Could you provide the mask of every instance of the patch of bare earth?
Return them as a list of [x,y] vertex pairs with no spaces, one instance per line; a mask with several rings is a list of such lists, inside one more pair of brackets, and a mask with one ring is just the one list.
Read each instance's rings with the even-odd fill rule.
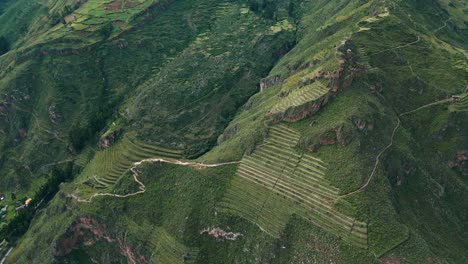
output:
[[109,243],[116,243],[120,250],[120,253],[127,258],[128,263],[134,264],[141,263],[148,263],[143,255],[139,255],[132,247],[128,245],[125,238],[123,239],[111,237],[107,232],[104,224],[93,218],[87,217],[78,217],[74,222],[60,238],[56,240],[52,246],[52,252],[54,256],[60,258],[68,255],[75,249],[85,246],[87,247],[92,246],[98,241],[103,241]]
[[130,8],[136,7],[138,4],[137,2],[129,1],[125,3],[125,7]]
[[116,1],[106,4],[103,5],[106,11],[117,11],[121,9],[122,9],[123,3],[122,1]]
[[125,28],[129,25],[124,21],[120,20],[117,20],[113,22],[114,26],[116,26],[120,28]]
[[78,15],[73,13],[69,15],[64,18],[64,20],[67,22],[65,23],[70,23],[76,20],[77,16]]
[[231,240],[233,241],[239,239],[237,238],[244,235],[240,233],[229,232],[222,229],[218,227],[214,228],[206,228],[201,231],[200,234],[205,234],[205,233],[217,239],[226,240]]

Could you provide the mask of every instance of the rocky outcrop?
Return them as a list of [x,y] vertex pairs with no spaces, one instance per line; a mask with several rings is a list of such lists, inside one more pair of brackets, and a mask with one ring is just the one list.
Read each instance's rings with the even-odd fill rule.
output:
[[322,107],[328,103],[330,97],[326,93],[326,95],[313,102],[309,102],[301,106],[295,107],[290,108],[284,112],[275,114],[267,113],[267,116],[272,119],[273,123],[278,123],[282,121],[289,122],[296,122],[301,120],[318,112]]
[[79,217],[63,235],[57,240],[55,242],[53,246],[53,255],[57,257],[61,257],[69,254],[72,250],[76,248],[80,245],[90,246],[94,244],[97,240],[103,240],[107,242],[112,243],[116,241],[105,233],[105,226],[101,223],[94,219],[85,217]]
[[[278,123],[282,121],[289,122],[296,122],[301,120],[316,113],[329,102],[331,98],[335,97],[341,89],[351,86],[354,80],[359,76],[365,72],[365,66],[361,64],[357,63],[355,52],[356,48],[351,39],[345,39],[338,49],[342,54],[343,58],[339,59],[337,63],[337,67],[335,70],[327,72],[319,72],[311,79],[305,81],[302,85],[306,85],[315,82],[316,80],[325,78],[328,79],[328,84],[330,91],[316,100],[296,107],[292,107],[283,112],[272,114],[274,113],[268,112],[266,114],[274,123]],[[266,84],[273,82],[272,81],[265,83],[264,87],[270,87]]]
[[213,227],[209,228],[206,228],[201,231],[200,230],[200,234],[207,234],[219,240],[229,240],[233,241],[239,239],[237,238],[244,235],[240,233],[228,232],[218,227],[215,228]]
[[63,116],[57,112],[56,107],[55,105],[51,105],[50,107],[49,105],[48,111],[49,115],[49,119],[50,119],[52,123],[57,124],[62,122],[63,120]]
[[106,136],[102,138],[99,142],[98,146],[100,149],[104,149],[109,147],[115,143],[116,139],[116,134],[115,132],[111,132]]
[[352,139],[350,134],[344,132],[344,126],[340,126],[333,129],[324,132],[311,138],[315,139],[306,141],[306,147],[309,151],[314,152],[318,150],[321,146],[335,145],[337,144],[341,146],[346,146],[350,143]]
[[460,169],[464,175],[468,175],[468,151],[466,150],[460,150],[456,152],[454,159],[447,162],[448,167],[452,168],[453,169]]
[[354,125],[359,131],[364,132],[373,131],[374,129],[374,123],[371,121],[354,116],[353,117],[352,115],[351,120]]
[[125,256],[128,262],[133,264],[140,263],[147,263],[146,259],[144,256],[137,254],[133,248],[128,245],[125,240],[113,237],[107,233],[105,225],[95,219],[88,217],[79,217],[67,230],[64,234],[54,241],[52,247],[52,254],[59,259],[66,256],[72,252],[73,250],[83,246],[88,247],[93,245],[98,241],[103,241],[109,243],[116,243],[116,244],[120,250],[121,255]]
[[265,79],[262,79],[260,83],[260,92],[261,92],[278,83],[283,81],[281,77],[282,76],[276,75],[269,77]]

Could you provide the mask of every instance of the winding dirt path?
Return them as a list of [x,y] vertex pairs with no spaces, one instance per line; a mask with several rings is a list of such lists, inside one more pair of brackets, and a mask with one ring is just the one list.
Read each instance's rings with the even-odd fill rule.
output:
[[367,55],[370,56],[374,56],[374,55],[382,53],[388,51],[404,48],[415,44],[421,41],[421,37],[418,35],[416,40],[409,43],[404,44],[394,47],[386,49],[381,50],[377,52]]
[[[348,193],[338,196],[338,198],[343,198],[365,190],[376,173],[379,165],[381,156],[393,145],[394,139],[396,132],[400,126],[401,122],[399,118],[397,118],[397,123],[394,129],[392,134],[390,143],[376,156],[376,159],[374,167],[365,184],[358,189],[349,193]],[[398,117],[401,117],[414,113],[420,110],[428,108],[434,106],[449,103],[453,100],[450,99],[445,99],[438,101],[424,105],[412,110],[399,114]],[[468,90],[468,85],[467,88]]]
[[448,22],[452,20],[452,18],[450,18],[444,21],[442,26],[436,29],[432,32],[434,34],[447,27],[448,23]]
[[142,194],[147,190],[145,184],[138,179],[139,172],[135,169],[139,166],[144,163],[149,162],[155,163],[156,162],[173,164],[177,165],[186,166],[196,167],[197,169],[217,167],[222,166],[234,164],[239,164],[240,161],[229,162],[213,164],[208,164],[193,162],[184,161],[176,160],[168,160],[160,158],[147,158],[149,159],[144,159],[140,161],[133,163],[133,166],[129,169],[132,173],[135,181],[139,186],[137,191],[132,193],[121,195],[122,194],[104,193],[96,193],[92,195],[89,199],[82,199],[74,194],[69,195],[79,202],[84,202],[88,203],[92,202],[93,198],[101,196],[107,196],[119,198],[125,198],[137,195]]
[[413,110],[407,111],[409,112],[405,112],[399,115],[401,117],[418,111],[423,109],[428,108],[432,106],[443,104],[451,102],[451,99],[445,99],[435,102],[424,105]]
[[354,191],[338,196],[338,198],[343,198],[365,190],[368,186],[372,179],[375,175],[376,173],[381,160],[381,156],[393,145],[394,141],[394,137],[396,133],[396,132],[400,126],[400,122],[401,122],[399,118],[397,118],[397,123],[394,129],[393,130],[390,142],[376,157],[375,160],[375,164],[371,173],[368,178],[368,179],[364,185],[363,185],[358,189]]

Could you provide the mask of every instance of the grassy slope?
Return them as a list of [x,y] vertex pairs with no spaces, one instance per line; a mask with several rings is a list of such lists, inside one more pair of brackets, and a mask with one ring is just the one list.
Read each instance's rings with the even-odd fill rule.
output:
[[[197,248],[199,263],[239,262],[244,263],[300,263],[304,261],[348,263],[370,263],[395,259],[407,263],[463,263],[466,259],[466,212],[460,210],[466,203],[466,182],[461,171],[448,169],[446,162],[452,160],[457,150],[466,149],[466,112],[450,113],[445,106],[436,106],[400,118],[402,127],[396,133],[394,146],[384,155],[381,165],[366,191],[338,201],[338,209],[369,223],[369,250],[360,250],[315,226],[296,217],[291,218],[280,238],[274,239],[250,223],[233,214],[216,213],[216,202],[221,200],[236,170],[235,166],[201,171],[169,165],[147,165],[141,178],[147,185],[147,194],[127,199],[102,198],[91,204],[78,204],[65,195],[76,187],[70,184],[35,219],[31,229],[12,254],[9,261],[23,263],[30,257],[37,256],[38,263],[51,261],[52,256],[48,245],[59,237],[77,216],[91,216],[105,222],[109,233],[117,237],[126,237],[129,244],[135,246],[140,254],[150,256],[162,227],[182,249]],[[344,193],[355,190],[365,182],[374,164],[374,158],[388,143],[399,114],[463,91],[467,75],[466,68],[460,67],[459,61],[467,58],[462,49],[467,37],[449,25],[446,30],[438,30],[448,16],[436,3],[424,4],[417,0],[388,4],[383,1],[317,1],[303,4],[297,45],[270,71],[270,76],[278,75],[287,80],[253,96],[225,130],[234,135],[200,158],[205,161],[239,160],[246,151],[251,152],[267,133],[265,113],[279,101],[278,93],[296,88],[298,81],[318,69],[333,70],[337,62],[335,46],[351,35],[359,61],[371,69],[343,91],[317,114],[290,125],[302,133],[298,151],[302,151],[320,135],[341,126],[351,142],[346,146],[323,146],[314,154],[329,164],[328,179]],[[130,53],[136,59],[120,64],[115,63],[127,58],[126,50],[113,49],[105,44],[96,50],[96,58],[108,58],[104,65],[119,65],[108,73],[110,84],[100,84],[118,90],[111,92],[125,94],[130,79],[134,80],[137,96],[122,107],[122,113],[129,107],[130,116],[117,118],[124,128],[139,131],[143,138],[168,145],[178,145],[177,139],[188,142],[210,132],[211,137],[200,141],[210,143],[224,125],[214,124],[218,118],[228,121],[230,117],[212,116],[209,129],[205,123],[195,123],[195,129],[184,130],[184,115],[165,123],[168,113],[184,113],[184,109],[175,108],[175,99],[157,99],[168,94],[157,86],[170,87],[170,80],[179,81],[183,78],[192,78],[202,84],[196,87],[191,83],[177,91],[199,91],[198,97],[215,109],[220,97],[213,93],[203,94],[205,86],[225,80],[229,82],[243,75],[218,75],[217,68],[211,69],[213,76],[204,86],[202,80],[213,61],[202,56],[203,52],[216,50],[216,42],[230,43],[235,48],[239,40],[208,33],[195,38],[196,34],[180,39],[180,46],[170,43],[174,48],[163,54],[176,54],[175,58],[159,58],[161,52],[150,53],[160,63],[140,65],[147,75],[137,73],[134,66],[156,47],[135,49]],[[206,236],[199,235],[199,231],[208,226],[221,226],[245,234],[240,240],[218,242]],[[147,45],[155,45],[138,37],[165,25],[162,19],[122,38],[129,42],[129,47],[141,41]],[[97,244],[72,255],[86,258],[112,254],[112,247]],[[260,70],[251,67],[252,79],[229,87],[250,87],[241,99],[251,94]],[[136,189],[130,177],[124,177],[113,189],[120,194]],[[205,67],[189,70],[189,77],[177,73],[173,69],[191,67],[187,60],[201,61]],[[374,125],[372,130],[358,131],[351,121],[356,117]],[[227,53],[228,62],[220,65],[219,70],[249,64],[249,60],[233,61]],[[161,128],[148,125],[154,119],[163,120],[164,130],[173,132],[159,138]],[[147,98],[168,104],[152,110]],[[221,21],[210,29],[214,32],[230,27]],[[173,7],[172,12],[192,12],[182,5]],[[252,56],[252,50],[246,49],[235,57],[240,58]],[[187,95],[176,99],[183,103],[194,99]],[[233,13],[224,22],[230,24],[238,16]],[[201,145],[193,153],[201,152],[207,145]],[[146,115],[148,121],[132,121]],[[118,76],[121,71],[129,72],[128,76]],[[198,119],[187,112],[187,119]],[[299,66],[311,65],[301,72]],[[41,91],[40,98],[50,98]],[[91,102],[85,110],[93,111]],[[82,67],[101,67],[82,64]],[[206,45],[200,53],[199,45]],[[28,119],[18,114],[20,120]]]
[[[309,55],[314,52],[323,51],[309,43],[327,43],[327,38],[314,42],[320,34],[313,32],[328,29],[339,32],[330,36],[337,43],[343,38],[352,34],[352,38],[359,51],[360,61],[372,70],[340,94],[334,101],[315,116],[292,125],[303,132],[304,146],[326,132],[342,126],[352,141],[347,147],[338,146],[322,147],[318,152],[319,158],[331,164],[330,180],[345,193],[358,188],[367,179],[374,163],[374,157],[390,140],[390,136],[399,114],[463,91],[467,74],[465,69],[458,67],[456,62],[467,57],[459,44],[466,43],[466,36],[451,30],[450,24],[443,30],[439,29],[447,19],[447,14],[436,5],[423,5],[417,2],[406,2],[388,6],[391,10],[389,16],[375,3],[352,13],[344,8],[345,17],[337,13],[326,22],[320,21],[320,16],[313,16],[313,22],[327,25],[316,29],[308,23],[309,34],[305,33],[307,47],[301,47],[301,42],[273,69],[270,75],[289,76],[286,68],[290,69],[297,63],[304,64],[310,59],[327,57],[322,54]],[[452,256],[451,261],[460,262],[464,257],[463,221],[467,215],[457,210],[466,200],[456,201],[452,199],[465,191],[460,174],[449,170],[445,161],[453,159],[454,151],[465,149],[467,143],[462,131],[466,131],[466,113],[449,114],[446,108],[437,108],[402,119],[403,127],[398,130],[394,149],[384,157],[385,165],[380,169],[366,192],[346,198],[352,204],[337,204],[345,210],[351,210],[370,223],[370,248],[377,257],[403,242],[401,247],[412,248],[412,253],[397,249],[397,253],[390,253],[393,257],[411,263],[424,262],[436,255]],[[239,144],[246,135],[255,134],[258,142],[262,142],[258,127],[262,127],[264,113],[279,99],[272,99],[288,84],[288,78],[283,85],[271,86],[272,90],[257,94],[252,99],[248,109],[239,114],[232,124],[238,131],[236,135],[216,148],[203,159],[210,160],[236,159],[246,151],[250,152],[249,148]],[[351,122],[355,116],[374,125],[373,131],[357,133]],[[414,167],[407,179],[397,185],[396,177],[401,177],[406,165]],[[434,142],[433,137],[445,126],[451,127],[450,134]],[[369,10],[379,11],[383,15],[367,20]],[[440,156],[430,155],[435,143],[438,147]],[[383,91],[378,95],[370,89],[383,86]],[[417,35],[423,39],[414,45],[406,45],[417,40]],[[441,188],[446,192],[437,195],[437,188]],[[425,202],[412,205],[412,199]],[[438,214],[434,217],[432,208],[437,208]],[[436,127],[422,126],[432,122]],[[327,63],[320,62],[316,67],[322,66]],[[435,175],[447,175],[440,178]]]
[[[172,4],[169,8],[157,6],[135,22],[134,29],[107,42],[99,42],[82,49],[82,40],[70,40],[75,51],[61,49],[62,44],[51,42],[33,47],[23,53],[17,51],[19,57],[30,58],[34,63],[13,62],[2,81],[2,90],[14,97],[3,98],[7,108],[7,115],[1,124],[3,131],[0,138],[4,149],[14,149],[15,156],[5,162],[2,168],[4,174],[2,188],[20,191],[27,190],[31,180],[41,173],[41,165],[72,158],[74,153],[68,153],[69,133],[79,127],[86,127],[99,120],[97,133],[105,134],[108,124],[115,123],[113,130],[134,131],[145,140],[164,146],[186,150],[188,155],[196,155],[208,149],[235,111],[255,90],[255,81],[269,69],[276,58],[275,52],[287,47],[292,32],[286,31],[274,34],[269,27],[277,22],[267,20],[247,10],[241,13],[241,5],[225,2],[204,0],[194,5],[185,1]],[[29,167],[33,174],[31,178],[21,177],[22,183],[14,183],[14,161],[20,159],[19,155],[26,157],[24,167]],[[27,140],[15,141],[21,128],[28,132]],[[50,116],[51,106],[61,118],[54,123]],[[2,57],[5,66],[15,50]],[[41,148],[46,142],[51,145],[49,149]],[[64,32],[64,40],[71,35]],[[95,144],[96,136],[89,143]],[[244,49],[245,41],[250,44]],[[152,19],[149,24],[145,19]],[[21,84],[22,90],[16,89]],[[187,61],[195,61],[190,65]]]

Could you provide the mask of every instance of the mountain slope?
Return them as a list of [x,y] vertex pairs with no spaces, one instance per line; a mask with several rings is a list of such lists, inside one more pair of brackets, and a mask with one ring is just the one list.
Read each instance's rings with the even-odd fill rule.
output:
[[[43,26],[38,22],[19,37],[9,37],[12,49],[1,57],[0,148],[3,154],[0,161],[0,192],[32,196],[57,169],[72,177],[47,204],[38,204],[28,232],[22,237],[4,232],[13,248],[6,263],[98,262],[103,263],[394,263],[466,263],[466,218],[468,119],[465,101],[468,81],[466,15],[463,1],[254,1],[110,1],[102,5],[92,0],[43,2],[48,11],[30,19],[45,20],[67,11],[64,24]],[[18,1],[15,5],[8,1],[0,16],[0,20],[12,19],[7,11],[29,1]]]

